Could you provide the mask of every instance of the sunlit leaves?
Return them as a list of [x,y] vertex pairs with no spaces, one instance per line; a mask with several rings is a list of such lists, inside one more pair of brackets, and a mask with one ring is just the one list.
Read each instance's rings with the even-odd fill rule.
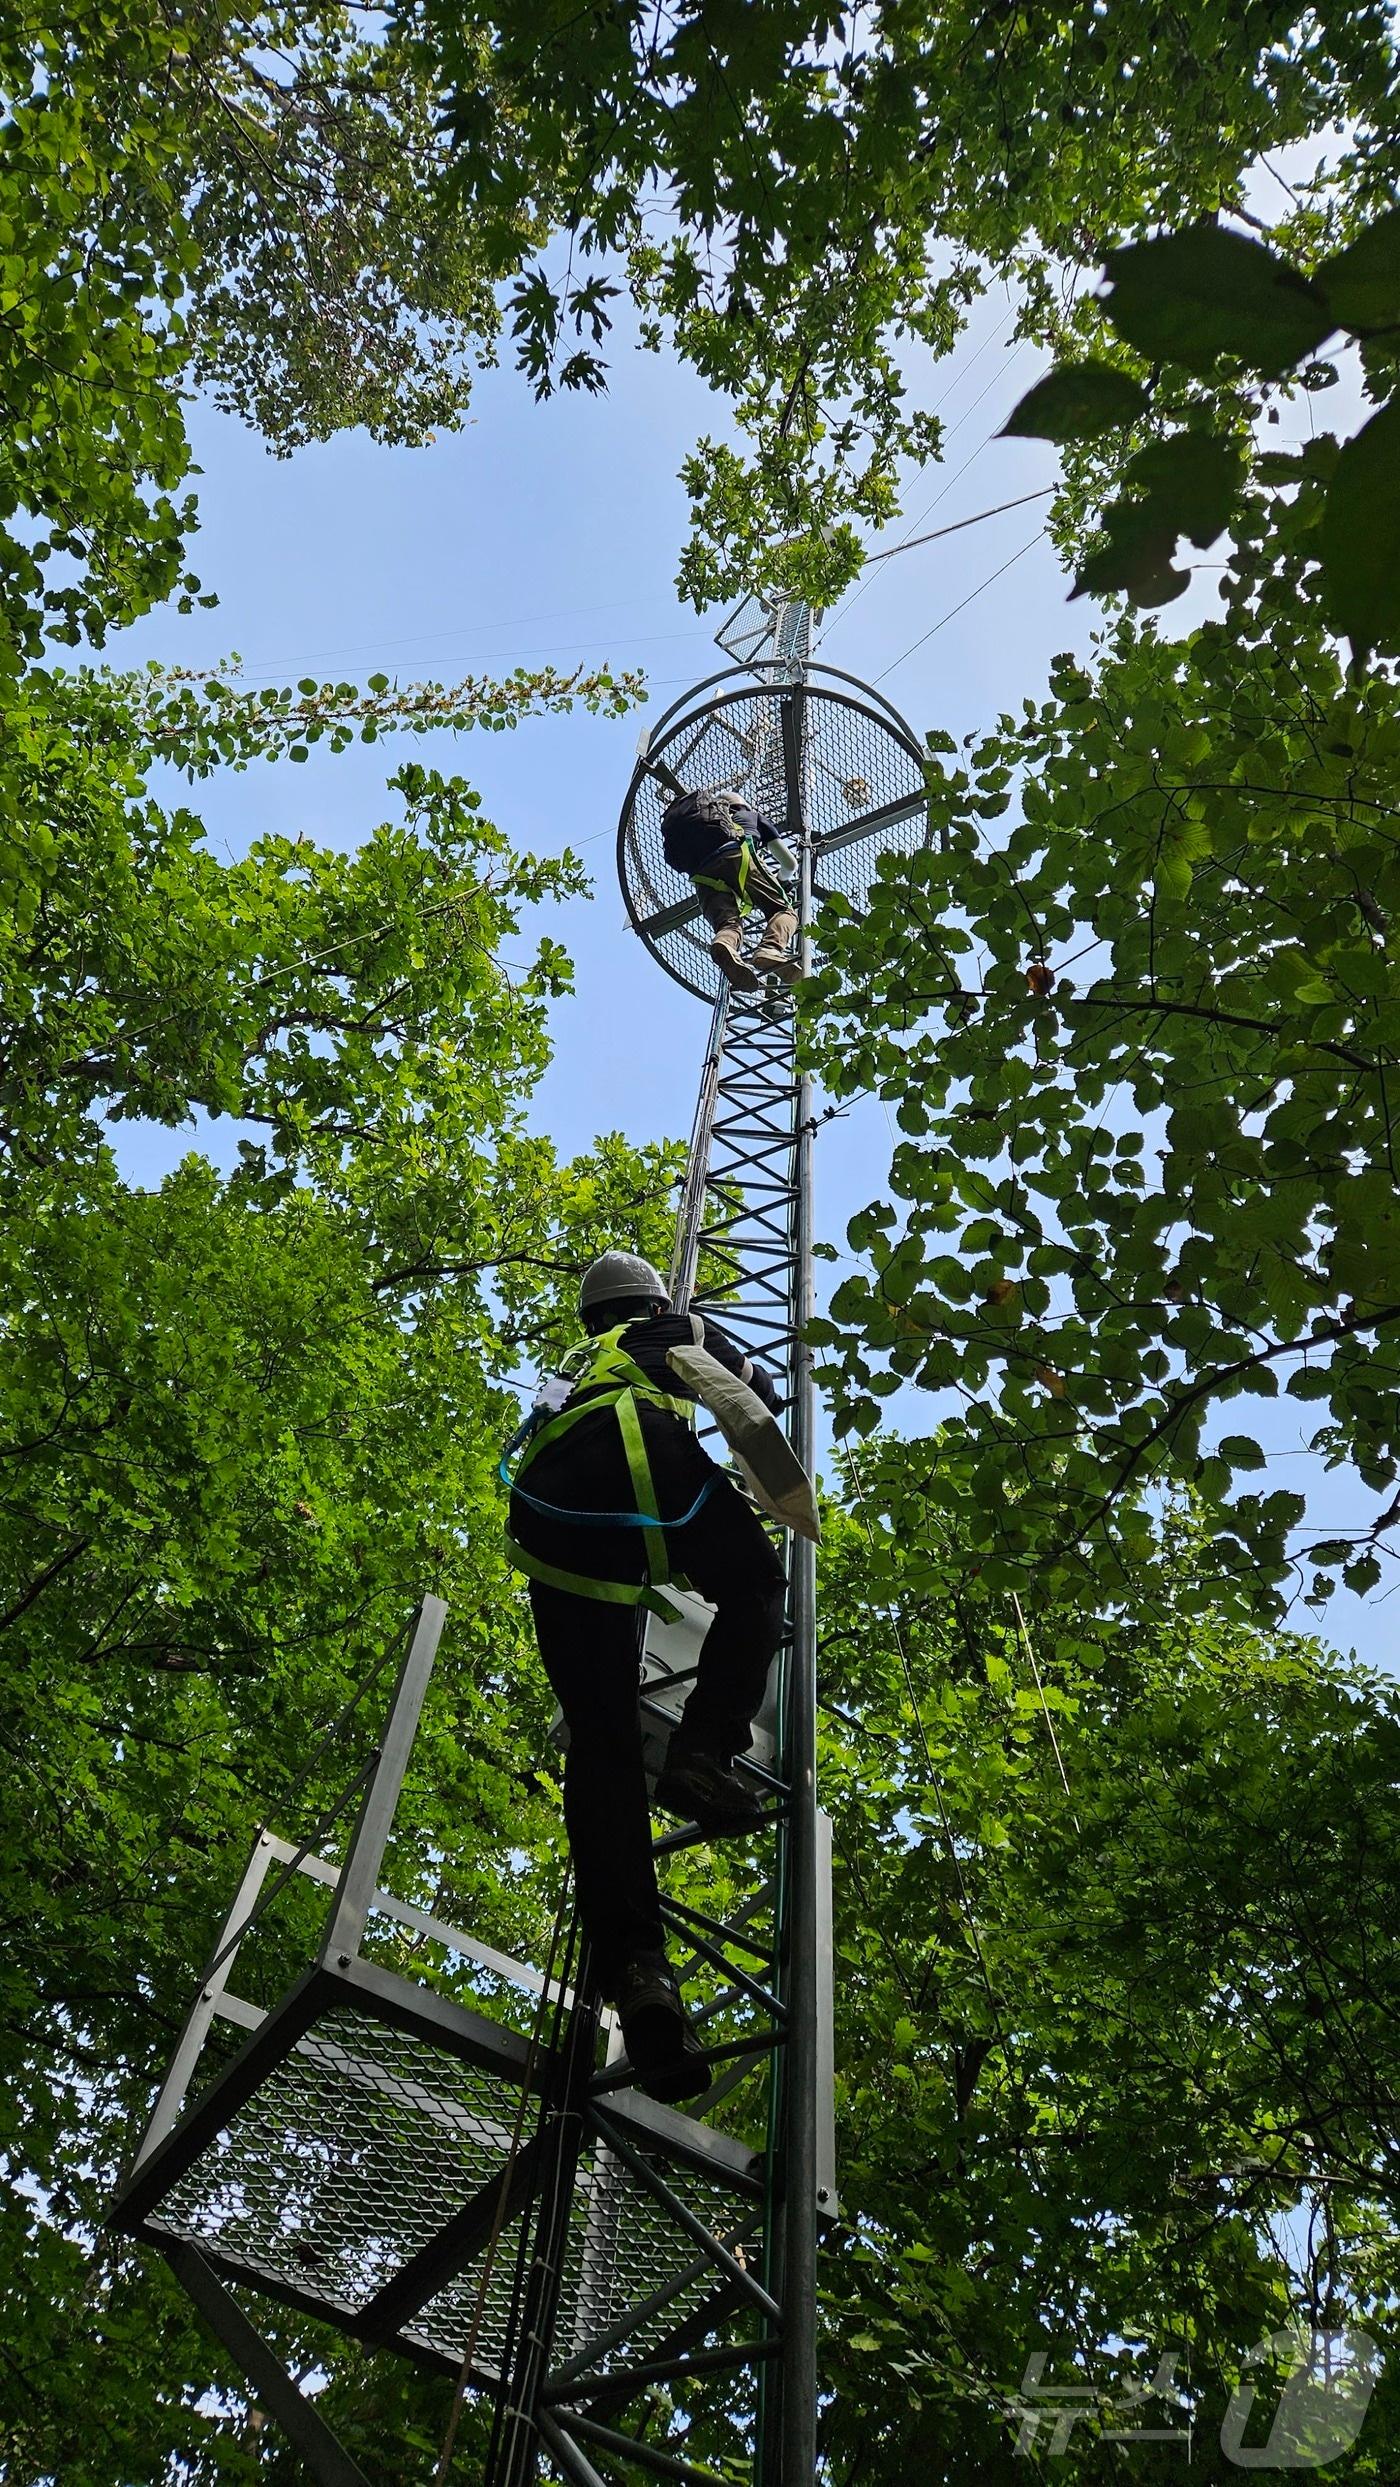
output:
[[[1369,2307],[1388,2292],[1398,2252],[1385,2175],[1396,2079],[1390,1885],[1397,1866],[1392,1780],[1400,1735],[1392,1692],[1297,1640],[1230,1628],[1211,1604],[1208,1539],[1193,1520],[1141,1531],[1142,1570],[1075,1604],[1028,1592],[1022,1630],[1010,1601],[980,1595],[980,1561],[946,1515],[958,1446],[885,1440],[852,1453],[846,1510],[827,1521],[819,1584],[825,1630],[821,1785],[835,1830],[838,2067],[844,2236],[822,2265],[830,2317],[823,2441],[833,2467],[891,2483],[930,2469],[956,2487],[976,2487],[1008,2466],[1006,2398],[1033,2351],[1111,2391],[1148,2381],[1153,2360],[1121,2344],[1192,2339],[1197,2460],[1210,2457],[1238,2349],[1309,2285],[1284,2268],[1307,2170],[1335,2203],[1330,2248],[1336,2290]],[[1104,2478],[1104,2430],[1129,2420],[1080,2420],[1052,2467],[1085,2487]],[[1383,2475],[1390,2421],[1377,2402],[1372,2452]]]
[[[560,384],[578,268],[591,257],[624,265],[645,349],[669,352],[731,403],[731,433],[713,424],[682,471],[693,509],[681,590],[700,603],[783,582],[828,605],[853,574],[849,543],[897,515],[905,471],[937,454],[940,418],[921,406],[924,357],[946,355],[989,272],[1013,274],[1024,295],[1023,332],[1049,344],[1090,344],[1065,301],[1064,270],[1119,239],[1115,270],[1126,328],[1152,357],[1176,345],[1190,368],[1215,369],[1215,331],[1238,310],[1266,364],[1305,350],[1319,311],[1305,284],[1259,246],[1205,227],[1198,243],[1155,242],[1192,298],[1186,311],[1131,259],[1135,237],[1165,223],[1214,214],[1285,123],[1292,137],[1343,125],[1364,128],[1389,87],[1391,47],[1379,13],[1324,19],[1308,43],[1278,43],[1271,25],[1246,13],[1028,18],[993,1],[958,10],[885,6],[839,23],[824,9],[733,7],[672,13],[566,11],[543,39],[533,0],[511,0],[473,18],[434,0],[418,33],[441,75],[458,180],[509,285],[519,362],[537,389]],[[1073,375],[1035,393],[1011,426],[1080,442],[1140,413],[1144,397],[1129,375],[1109,376],[1078,350]]]
[[[1091,1578],[1103,1593],[1135,1542],[1131,1497],[1182,1480],[1206,1498],[1221,1588],[1267,1604],[1292,1584],[1298,1477],[1257,1495],[1241,1489],[1256,1437],[1228,1402],[1286,1394],[1328,1401],[1332,1455],[1352,1459],[1379,1521],[1400,1473],[1400,1315],[1390,1107],[1400,1028],[1391,932],[1400,898],[1390,821],[1400,799],[1400,742],[1388,683],[1348,684],[1297,592],[1296,572],[1273,573],[1267,508],[1255,501],[1241,520],[1228,617],[1177,649],[1122,627],[1092,673],[1061,659],[1051,701],[1002,720],[957,764],[944,756],[935,798],[949,844],[935,874],[916,863],[876,882],[865,916],[832,916],[815,990],[824,1074],[839,1086],[879,1085],[902,1134],[891,1159],[890,1219],[869,1211],[851,1239],[871,1265],[837,1292],[820,1361],[839,1402],[866,1411],[884,1366],[928,1392],[948,1498],[992,1585]],[[1019,799],[1003,827],[982,831],[987,795],[1012,783]],[[971,944],[955,968],[944,932]],[[892,1332],[889,1307],[907,1308],[909,1328]]]
[[[218,2372],[208,2341],[162,2297],[158,2277],[95,2239],[118,2162],[127,2156],[258,1821],[307,1839],[369,1755],[389,1678],[329,1737],[326,1733],[379,1656],[392,1664],[415,1596],[436,1588],[451,1611],[386,1880],[511,1951],[542,1958],[561,1844],[544,1690],[502,1544],[497,1449],[518,1418],[515,1378],[569,1319],[579,1266],[620,1233],[664,1260],[672,1217],[674,1153],[608,1135],[570,1164],[528,1122],[529,1098],[549,1056],[548,1005],[572,980],[558,941],[528,939],[521,918],[541,900],[582,896],[578,863],[515,854],[464,783],[417,761],[397,770],[381,824],[350,846],[270,833],[229,863],[188,810],[156,804],[141,781],[157,752],[195,774],[272,756],[320,722],[332,743],[348,685],[317,685],[267,702],[234,684],[94,676],[30,679],[8,713],[26,838],[0,834],[0,1377],[6,1472],[0,1511],[0,1647],[8,1682],[0,1904],[6,1923],[0,2046],[10,2113],[0,2205],[0,2295],[8,2341],[36,2366],[0,2375],[0,2433],[26,2471],[99,2487],[124,2477],[243,2475],[241,2423],[190,2417]],[[326,2389],[366,2457],[426,2481],[434,2397],[408,2372],[387,2398]],[[569,693],[550,677],[419,700],[419,722],[506,724]],[[309,1959],[313,1927],[278,1910],[259,1951],[269,2000]],[[133,1137],[181,1162],[146,1184],[122,1175]],[[350,696],[356,730],[384,693]]]
[[[1387,334],[1400,328],[1400,210],[1383,213],[1312,280],[1257,242],[1212,223],[1110,253],[1103,318],[1143,355],[1212,380],[1222,360],[1266,381],[1281,379],[1340,325],[1362,337],[1374,394],[1394,380],[1384,355]],[[1349,639],[1359,661],[1400,648],[1400,601],[1395,586],[1400,550],[1400,468],[1390,406],[1385,406],[1343,450],[1325,434],[1291,457],[1256,452],[1255,471],[1268,484],[1330,478],[1324,511],[1303,507],[1278,519],[1279,550],[1297,541],[1300,517],[1321,518],[1304,592],[1319,594],[1327,621]],[[1122,491],[1099,514],[1104,541],[1080,561],[1074,593],[1123,594],[1140,607],[1159,606],[1183,592],[1190,574],[1171,565],[1179,535],[1204,549],[1229,527],[1250,470],[1244,435],[1191,427],[1139,448],[1121,472]],[[1040,395],[1071,392],[1082,365],[1064,363],[1039,384]],[[1328,386],[1338,376],[1331,365],[1313,364],[1297,376],[1308,387]],[[1238,421],[1241,400],[1222,395],[1221,410]]]

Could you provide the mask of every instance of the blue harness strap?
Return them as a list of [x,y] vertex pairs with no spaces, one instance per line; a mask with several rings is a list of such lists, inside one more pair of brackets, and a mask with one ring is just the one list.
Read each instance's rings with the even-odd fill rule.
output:
[[[560,1412],[532,1411],[506,1447],[499,1464],[500,1478],[529,1509],[567,1525],[609,1529],[642,1529],[654,1532],[645,1545],[646,1578],[641,1584],[578,1574],[548,1563],[506,1535],[506,1550],[514,1567],[533,1580],[582,1598],[646,1607],[672,1622],[681,1611],[659,1592],[671,1576],[666,1531],[685,1527],[698,1513],[720,1477],[709,1478],[687,1513],[669,1521],[661,1518],[639,1418],[639,1402],[687,1422],[694,1422],[694,1402],[662,1390],[620,1349],[628,1324],[622,1324],[575,1352],[571,1361],[582,1369],[570,1400]],[[610,1407],[619,1426],[637,1506],[629,1511],[589,1511],[555,1505],[531,1494],[519,1480],[539,1452],[568,1433],[586,1414]],[[510,1460],[523,1450],[516,1474],[511,1475]]]
[[531,1494],[512,1478],[503,1459],[498,1470],[503,1480],[520,1499],[532,1509],[554,1519],[576,1525],[652,1529],[679,1529],[693,1520],[719,1480],[715,1477],[707,1481],[689,1510],[677,1517],[668,1520],[636,1512],[602,1512],[582,1511],[554,1505]]

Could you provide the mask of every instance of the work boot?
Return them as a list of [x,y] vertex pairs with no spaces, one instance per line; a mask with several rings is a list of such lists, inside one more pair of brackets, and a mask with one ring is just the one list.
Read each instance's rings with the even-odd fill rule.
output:
[[772,976],[789,986],[796,983],[802,972],[800,961],[792,949],[778,949],[766,937],[753,955],[752,964],[755,974]]
[[760,979],[741,955],[741,928],[737,925],[723,927],[715,932],[710,945],[710,955],[733,988],[741,992],[757,992],[760,988]]
[[743,1836],[761,1826],[764,1809],[733,1768],[700,1746],[676,1746],[674,1738],[656,1787],[656,1801],[712,1836]]
[[800,963],[792,947],[797,929],[797,919],[791,911],[783,911],[768,918],[760,944],[753,957],[753,967],[760,974],[774,974],[787,983],[795,982],[801,972]]
[[614,2000],[620,2018],[627,2053],[643,2091],[657,2099],[671,2104],[706,2093],[711,2084],[711,2072],[698,2038],[685,2013],[674,1973],[663,1953],[641,1953],[625,1964],[616,1981]]

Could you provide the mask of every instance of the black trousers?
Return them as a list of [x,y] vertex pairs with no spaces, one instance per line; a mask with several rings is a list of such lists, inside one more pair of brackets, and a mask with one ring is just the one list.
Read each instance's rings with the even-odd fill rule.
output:
[[754,851],[750,857],[744,900],[739,897],[739,859],[723,857],[704,866],[706,880],[722,880],[727,886],[725,891],[695,883],[702,911],[715,931],[742,925],[747,910],[760,909],[768,926],[777,925],[779,938],[790,942],[797,927],[793,899],[761,859],[761,855]]
[[[563,1801],[582,1919],[605,1994],[625,1962],[636,1953],[666,1949],[652,1851],[639,1700],[640,1640],[637,1609],[585,1599],[532,1581],[530,1594],[541,1659],[569,1729]],[[672,1749],[700,1746],[727,1761],[746,1749],[783,1628],[786,1586],[782,1564],[761,1522],[727,1479],[720,1479],[693,1521],[667,1533],[671,1566],[716,1607]],[[577,1558],[578,1531],[562,1523],[545,1558],[566,1567]]]

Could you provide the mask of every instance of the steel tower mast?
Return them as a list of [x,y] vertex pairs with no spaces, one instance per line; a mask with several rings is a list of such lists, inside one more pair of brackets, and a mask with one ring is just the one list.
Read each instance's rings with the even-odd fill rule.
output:
[[[860,904],[882,848],[921,845],[927,830],[921,758],[901,718],[874,694],[811,659],[811,609],[802,601],[747,597],[718,634],[737,668],[698,687],[644,734],[619,834],[619,870],[632,925],[670,976],[714,1002],[677,1235],[671,1290],[678,1305],[710,1303],[753,1355],[785,1378],[788,1432],[808,1472],[816,1470],[815,1396],[806,1330],[813,1308],[812,1103],[810,1080],[798,1061],[795,1011],[785,992],[738,995],[717,974],[696,896],[668,870],[660,844],[660,813],[677,788],[736,783],[798,854],[798,945],[804,973],[810,971],[813,901],[836,894]],[[831,1829],[816,1800],[816,1549],[790,1538],[788,1631],[776,1691],[776,1746],[784,1796],[777,1837],[775,1947],[785,2042],[775,2064],[765,2165],[765,2280],[781,2310],[777,2361],[761,2370],[755,2487],[810,2487],[817,2464],[817,2255],[820,2227],[835,2214],[830,1926]]]
[[[656,1839],[667,1926],[717,2078],[693,2115],[656,2104],[635,2089],[618,2034],[577,1958],[525,1963],[398,1900],[378,1882],[445,1611],[430,1597],[415,1619],[381,1741],[350,1793],[360,1810],[339,1863],[261,1831],[110,2224],[158,2247],[323,2487],[371,2487],[234,2296],[238,2285],[455,2376],[495,2407],[484,2487],[531,2487],[544,2470],[567,2487],[611,2487],[623,2470],[704,2483],[746,2458],[754,2487],[812,2487],[817,2463],[816,2268],[820,2226],[834,2215],[829,1828],[817,1805],[814,1550],[791,1540],[788,1632],[746,1767],[767,1804],[765,1832],[712,1858],[692,1825]],[[864,902],[881,852],[926,841],[923,755],[894,709],[852,678],[811,662],[808,607],[749,597],[719,634],[733,665],[675,703],[643,739],[619,828],[619,868],[631,925],[666,973],[712,1007],[671,1275],[677,1301],[714,1304],[728,1329],[785,1382],[793,1447],[815,1466],[815,1408],[805,1329],[812,1307],[812,1101],[788,993],[732,997],[713,964],[694,888],[664,862],[659,820],[675,788],[739,783],[799,854],[798,931],[805,965],[817,901]],[[234,1988],[254,1959],[267,1901],[300,1875],[330,1888],[328,1922],[313,1963],[271,2007]],[[642,1700],[653,1773],[688,1689],[709,1610],[689,1596],[680,1624],[646,1623]],[[402,1930],[435,1950],[433,1983],[403,1972]]]

